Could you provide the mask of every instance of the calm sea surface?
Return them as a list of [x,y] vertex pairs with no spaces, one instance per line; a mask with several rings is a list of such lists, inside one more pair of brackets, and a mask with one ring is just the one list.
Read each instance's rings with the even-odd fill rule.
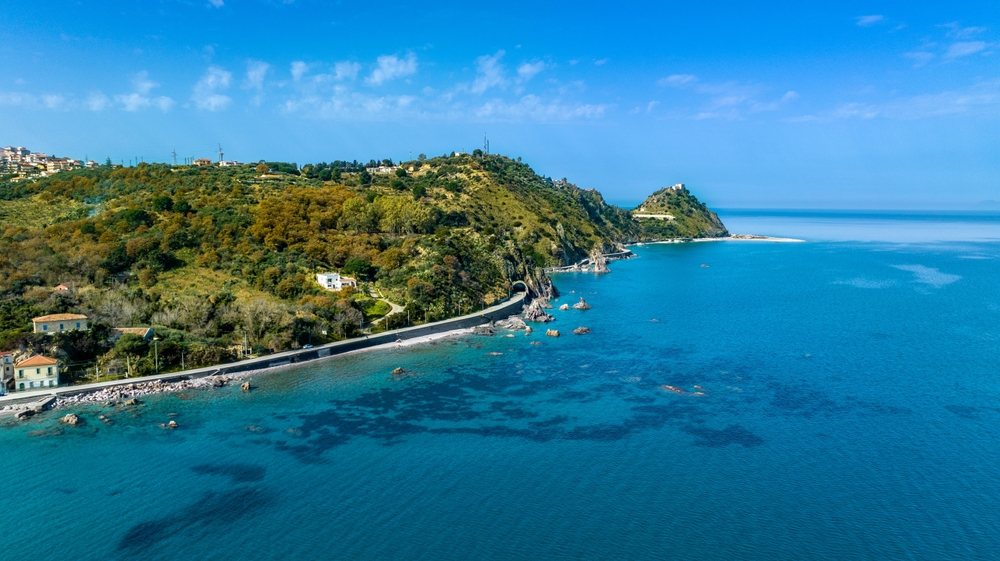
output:
[[[342,357],[254,378],[260,390],[248,395],[233,387],[149,398],[141,410],[80,409],[87,426],[61,429],[54,412],[24,423],[0,425],[0,552],[4,559],[255,559],[754,559],[990,559],[1000,551],[1000,244],[1000,222],[991,216],[804,215],[736,212],[722,215],[730,230],[807,238],[808,244],[710,243],[637,247],[638,259],[612,264],[612,275],[558,275],[562,304],[586,297],[592,311],[553,311],[563,336],[466,337],[429,345]],[[414,376],[396,381],[388,372],[400,365]],[[159,429],[175,413],[180,430]],[[95,419],[102,411],[117,422],[112,427]],[[590,335],[572,335],[578,325],[592,328]]]

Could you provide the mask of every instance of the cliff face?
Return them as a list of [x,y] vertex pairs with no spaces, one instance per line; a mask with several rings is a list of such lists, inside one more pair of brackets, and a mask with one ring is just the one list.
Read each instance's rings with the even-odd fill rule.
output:
[[637,239],[645,239],[721,237],[728,235],[728,231],[716,214],[683,187],[668,187],[655,192],[630,213],[639,225]]

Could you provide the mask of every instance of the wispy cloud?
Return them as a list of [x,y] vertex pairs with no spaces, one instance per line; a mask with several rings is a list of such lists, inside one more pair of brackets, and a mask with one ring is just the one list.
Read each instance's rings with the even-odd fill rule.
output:
[[988,43],[981,41],[964,41],[962,42],[957,42],[949,46],[944,56],[947,59],[954,59],[978,53],[986,49],[989,45]]
[[293,80],[297,81],[301,80],[302,76],[309,70],[309,65],[302,61],[293,61],[290,70]]
[[503,87],[507,85],[507,81],[504,76],[504,67],[499,63],[505,54],[505,50],[499,50],[493,55],[484,55],[477,58],[477,76],[469,89],[472,93],[481,94],[493,87]]
[[546,65],[542,60],[534,63],[524,63],[517,68],[518,76],[524,81],[527,81],[545,69]]
[[348,61],[341,61],[334,64],[334,78],[339,81],[348,80],[355,80],[361,68],[360,64]]
[[228,89],[231,79],[231,73],[219,67],[213,66],[208,68],[206,72],[199,81],[195,84],[191,98],[197,108],[210,111],[220,111],[226,109],[232,101],[230,97],[218,92]]
[[247,62],[246,79],[244,83],[244,88],[249,89],[262,90],[264,85],[264,79],[271,66],[267,63],[261,61],[251,60]]
[[87,97],[85,104],[86,108],[92,111],[103,111],[111,106],[111,100],[104,94],[100,92],[96,92]]
[[405,57],[401,58],[396,55],[386,55],[378,57],[377,62],[377,66],[370,76],[365,81],[371,85],[380,85],[390,80],[415,74],[418,68],[418,64],[416,56],[412,53],[408,53]]
[[859,16],[855,17],[856,24],[857,26],[866,27],[874,25],[883,21],[885,17],[882,15],[867,15],[863,16]]
[[995,115],[1000,106],[1000,79],[975,83],[969,87],[890,100],[881,103],[861,102],[853,102],[841,103],[831,110],[813,115],[805,115],[786,119],[793,122],[802,122],[813,121],[826,122],[841,119],[889,119],[910,120],[955,115]]
[[224,0],[208,0],[210,6],[217,8],[220,8],[224,6]]
[[[158,88],[160,84],[151,80],[147,71],[141,71],[132,78],[133,91],[129,93],[118,94],[114,96],[114,101],[122,109],[129,112],[134,112],[153,107],[165,111],[169,110],[174,104],[174,100],[165,96],[154,97],[149,95],[153,89]],[[106,98],[96,98],[92,96],[86,103],[90,110],[100,110],[106,106],[104,102]]]
[[657,84],[662,86],[681,87],[694,82],[698,80],[697,76],[690,74],[674,74],[657,81]]
[[743,118],[749,114],[778,110],[785,104],[798,99],[799,93],[788,90],[781,98],[768,100],[764,95],[768,89],[763,86],[732,81],[717,83],[703,81],[693,74],[674,74],[658,80],[658,85],[695,93],[702,96],[697,109],[679,109],[672,112],[676,115],[686,116],[698,119],[736,119]]

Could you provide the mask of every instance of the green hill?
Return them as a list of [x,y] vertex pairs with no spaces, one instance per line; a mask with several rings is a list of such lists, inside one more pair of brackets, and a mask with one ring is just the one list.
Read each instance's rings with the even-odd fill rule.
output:
[[[62,173],[36,181],[0,182],[0,349],[31,349],[59,354],[80,372],[97,358],[108,363],[129,356],[138,357],[141,372],[151,370],[148,345],[129,339],[112,347],[107,341],[107,327],[155,325],[162,366],[176,368],[184,351],[187,367],[230,360],[245,338],[258,353],[355,336],[363,323],[385,312],[388,306],[369,296],[373,289],[407,310],[388,317],[377,329],[444,319],[508,296],[514,281],[524,280],[534,293],[548,297],[553,289],[541,267],[573,263],[596,252],[611,251],[624,241],[662,237],[661,221],[635,220],[629,212],[607,204],[598,192],[542,177],[518,160],[479,153],[405,162],[389,173],[370,173],[356,161],[302,166],[277,162],[229,168],[142,164],[133,168],[106,167]],[[30,334],[30,317],[56,312],[86,312],[99,327],[91,333],[44,338]],[[699,218],[708,210],[691,196],[672,225],[680,236],[698,235]],[[333,270],[359,279],[359,291],[328,292],[317,284],[315,274]],[[703,236],[718,232],[709,220]],[[52,291],[60,283],[74,287],[69,291]]]
[[641,226],[641,236],[646,239],[717,237],[727,236],[728,232],[717,215],[682,186],[679,185],[658,190],[651,195],[631,213]]

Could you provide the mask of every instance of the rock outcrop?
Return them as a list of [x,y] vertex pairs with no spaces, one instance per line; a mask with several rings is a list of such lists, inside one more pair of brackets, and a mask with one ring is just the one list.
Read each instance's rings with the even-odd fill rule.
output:
[[524,308],[523,316],[525,321],[536,322],[550,322],[554,320],[554,317],[545,312],[540,300],[535,299],[529,305]]
[[588,310],[592,307],[585,301],[583,297],[581,297],[579,302],[571,306],[575,309],[580,310]]
[[559,310],[563,310],[563,311],[571,309],[569,304],[562,304],[559,308]]
[[523,319],[518,316],[511,316],[508,318],[503,320],[497,321],[495,325],[501,328],[517,331],[524,330],[528,327]]
[[560,335],[559,331],[554,329],[548,329],[546,332],[546,336],[553,337],[559,337]]
[[586,334],[591,332],[590,328],[582,326],[579,327],[573,330],[574,334],[581,335]]
[[77,426],[82,424],[82,419],[78,416],[74,414],[67,414],[60,419],[61,423],[72,426]]
[[245,381],[241,386],[241,390],[244,392],[250,392],[253,388],[253,387],[249,381]]

